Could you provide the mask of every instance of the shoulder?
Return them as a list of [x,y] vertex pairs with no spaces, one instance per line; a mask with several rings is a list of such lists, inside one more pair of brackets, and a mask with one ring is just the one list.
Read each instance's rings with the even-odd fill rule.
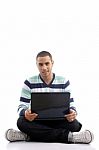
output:
[[39,75],[40,74],[36,75],[30,77],[25,80],[25,82],[29,82],[31,84],[42,83],[42,81]]
[[26,79],[25,81],[29,82],[30,83],[36,83],[40,81],[39,75],[35,75],[33,76],[32,76]]
[[25,85],[29,87],[31,87],[32,84],[40,83],[40,80],[39,75],[35,75],[35,76],[28,77],[24,82]]
[[66,83],[66,82],[70,80],[66,79],[66,77],[57,75],[55,75],[55,81],[59,83]]

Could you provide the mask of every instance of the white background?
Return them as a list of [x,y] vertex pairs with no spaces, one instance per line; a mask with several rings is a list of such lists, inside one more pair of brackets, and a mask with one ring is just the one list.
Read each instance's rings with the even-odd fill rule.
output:
[[99,111],[98,107],[99,103],[99,66],[98,68],[99,60],[99,53],[98,55],[99,47],[99,4],[98,0],[37,0],[4,0],[0,2],[0,134],[9,128],[16,128],[17,112],[17,108],[24,80],[29,77],[38,73],[35,62],[35,57],[39,51],[46,50],[52,53],[54,61],[55,61],[53,71],[60,75],[62,75],[71,81],[72,94],[75,99],[75,103],[78,111],[78,119],[83,123],[83,127],[88,129],[92,129],[96,135],[97,134],[99,115]]

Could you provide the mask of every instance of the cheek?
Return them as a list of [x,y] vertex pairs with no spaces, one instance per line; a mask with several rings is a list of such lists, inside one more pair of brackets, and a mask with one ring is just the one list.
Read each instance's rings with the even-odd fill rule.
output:
[[38,67],[39,72],[41,72],[41,68]]
[[52,66],[50,66],[50,70],[52,70]]
[[39,72],[41,72],[41,70],[43,69],[39,68]]
[[41,70],[43,68],[40,66],[38,66],[38,70]]

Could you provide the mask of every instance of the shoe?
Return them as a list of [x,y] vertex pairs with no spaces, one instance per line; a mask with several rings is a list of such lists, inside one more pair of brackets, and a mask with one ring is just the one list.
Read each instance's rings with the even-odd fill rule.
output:
[[18,131],[13,129],[8,129],[5,134],[5,136],[6,140],[7,140],[11,142],[18,141],[26,141],[27,139],[27,135],[26,134],[21,132],[22,131]]
[[69,134],[69,141],[73,143],[79,143],[82,144],[80,143],[84,144],[88,144],[92,142],[94,138],[94,136],[92,132],[88,130],[84,130],[86,131],[72,133]]

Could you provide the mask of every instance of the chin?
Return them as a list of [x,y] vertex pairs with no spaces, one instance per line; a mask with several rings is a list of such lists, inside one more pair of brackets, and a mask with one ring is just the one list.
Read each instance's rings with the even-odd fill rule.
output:
[[49,75],[49,73],[45,73],[47,74],[42,74],[42,77],[48,77]]

